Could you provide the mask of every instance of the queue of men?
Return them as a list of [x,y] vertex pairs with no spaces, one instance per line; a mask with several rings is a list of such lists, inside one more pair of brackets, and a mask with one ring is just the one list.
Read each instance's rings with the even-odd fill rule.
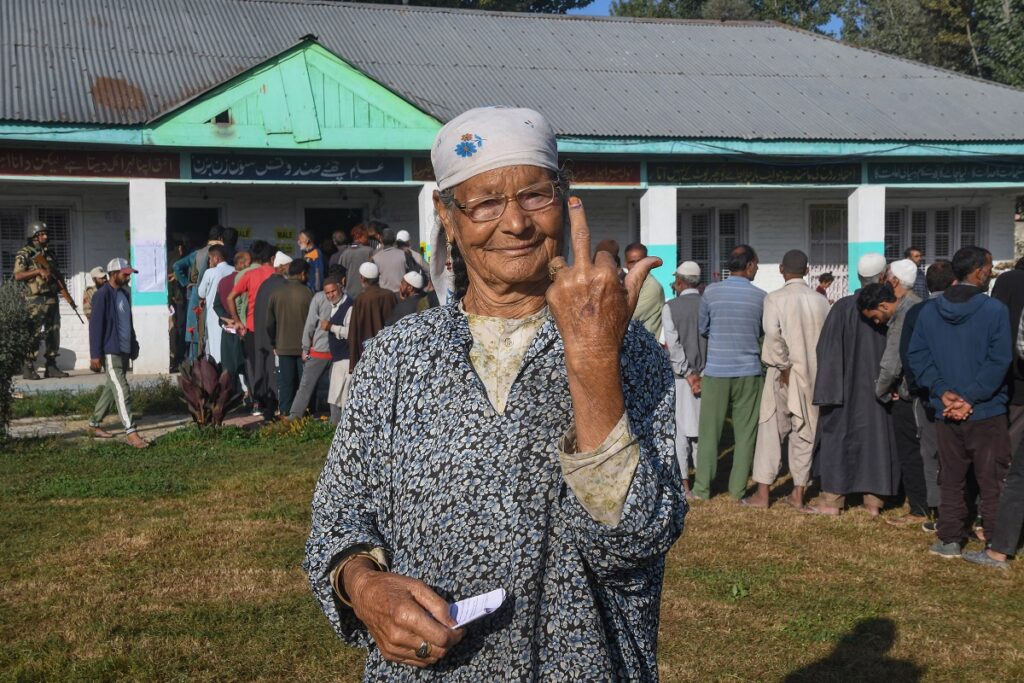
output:
[[[1004,568],[1018,550],[1024,519],[1024,457],[1014,457],[1024,432],[1024,375],[1024,338],[1020,328],[1024,305],[1024,260],[999,278],[991,297],[992,254],[979,247],[963,247],[950,261],[938,260],[923,272],[916,248],[890,264],[878,253],[864,254],[858,264],[859,291],[831,303],[823,280],[816,291],[808,284],[809,260],[799,249],[786,252],[779,269],[786,284],[769,295],[751,284],[758,270],[758,256],[749,245],[738,245],[728,257],[729,278],[703,286],[699,264],[684,261],[675,271],[674,297],[662,310],[663,339],[676,380],[677,424],[676,449],[688,500],[705,500],[712,495],[726,416],[731,415],[734,440],[728,492],[739,505],[767,509],[786,460],[793,487],[778,500],[804,513],[837,516],[858,502],[874,518],[887,508],[907,506],[884,520],[896,526],[916,526],[937,535],[929,552],[944,558],[959,557],[987,567]],[[820,491],[815,501],[807,500],[814,478]],[[980,550],[966,549],[973,540],[983,543]],[[756,489],[748,495],[748,481],[752,474]]]
[[[437,304],[428,287],[425,264],[419,252],[410,248],[410,234],[379,224],[354,226],[349,237],[339,230],[319,248],[311,231],[303,230],[296,241],[303,257],[294,259],[263,240],[254,241],[247,250],[234,251],[233,231],[217,225],[210,229],[207,245],[179,258],[171,269],[188,305],[185,361],[205,356],[221,365],[237,383],[254,414],[267,419],[298,419],[309,411],[329,409],[331,422],[337,423],[346,399],[349,379],[366,343],[388,325],[407,315]],[[317,404],[317,394],[326,394],[326,403]]]

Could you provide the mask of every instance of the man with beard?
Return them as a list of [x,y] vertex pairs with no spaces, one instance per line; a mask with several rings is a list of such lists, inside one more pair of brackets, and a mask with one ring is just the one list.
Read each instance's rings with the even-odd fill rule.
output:
[[[876,399],[875,385],[886,344],[886,330],[860,315],[856,294],[841,298],[831,308],[823,326],[816,350],[818,372],[814,387],[813,402],[820,409],[814,448],[814,474],[820,477],[821,495],[817,505],[805,508],[809,512],[838,516],[845,506],[846,494],[863,493],[863,506],[873,516],[877,516],[884,504],[883,498],[897,494],[900,481],[900,469],[896,455],[895,438],[888,410]],[[858,262],[857,271],[862,286],[880,282],[886,270],[886,261],[882,254],[872,252],[863,255]]]

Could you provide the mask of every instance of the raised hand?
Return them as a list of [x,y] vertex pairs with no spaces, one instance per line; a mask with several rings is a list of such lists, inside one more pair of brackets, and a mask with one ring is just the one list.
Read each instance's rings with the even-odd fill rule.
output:
[[630,319],[636,307],[641,289],[650,271],[661,264],[661,260],[655,257],[646,257],[635,265],[621,284],[618,275],[618,269],[611,254],[599,251],[593,259],[590,254],[591,243],[589,230],[581,201],[576,197],[571,197],[568,202],[572,246],[574,261],[572,267],[560,256],[553,259],[548,266],[554,282],[547,292],[547,301],[564,340],[567,355],[598,353],[605,357],[612,354],[617,359]]
[[563,339],[567,373],[576,422],[577,450],[586,451],[598,448],[624,412],[619,359],[623,341],[643,285],[651,269],[661,264],[661,260],[652,256],[643,259],[631,269],[624,282],[620,282],[614,259],[607,252],[599,252],[593,259],[590,254],[590,235],[581,201],[575,196],[568,201],[574,263],[570,267],[562,256],[552,259],[548,267],[553,281],[546,294],[546,300]]

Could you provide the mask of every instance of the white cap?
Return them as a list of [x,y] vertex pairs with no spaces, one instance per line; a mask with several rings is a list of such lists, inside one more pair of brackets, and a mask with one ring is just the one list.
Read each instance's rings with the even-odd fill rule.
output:
[[403,276],[403,280],[415,289],[418,290],[422,290],[425,284],[423,275],[421,273],[414,271],[410,271]]
[[691,276],[700,277],[701,273],[700,267],[696,262],[690,261],[685,261],[680,264],[675,271],[675,274],[681,276]]
[[482,107],[469,110],[450,120],[438,133],[430,153],[438,189],[444,190],[484,172],[500,168],[521,165],[537,166],[556,172],[559,168],[555,132],[541,113],[530,109],[501,107]]
[[893,262],[889,267],[891,274],[898,279],[900,283],[904,288],[909,289],[913,288],[917,278],[918,270],[916,264],[909,259],[904,259]]
[[107,271],[101,266],[95,266],[90,272],[90,277],[95,280],[96,279],[107,278]]
[[117,257],[109,261],[106,269],[108,273],[122,272],[123,273],[137,273],[138,271],[132,268],[127,259]]
[[360,265],[359,270],[359,274],[364,278],[368,280],[375,280],[379,278],[379,268],[375,263],[368,261]]
[[408,243],[412,240],[409,232],[405,230],[400,230],[396,235],[396,241],[401,242]]
[[273,262],[273,267],[278,268],[284,265],[290,264],[294,260],[289,256],[281,251],[277,251],[274,257]]
[[876,252],[869,252],[861,256],[857,265],[857,272],[860,277],[873,277],[882,273],[886,267],[885,257],[881,254]]

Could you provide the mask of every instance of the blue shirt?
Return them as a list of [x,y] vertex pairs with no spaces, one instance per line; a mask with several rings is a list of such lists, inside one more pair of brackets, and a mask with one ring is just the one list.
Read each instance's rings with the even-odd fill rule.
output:
[[733,276],[723,281],[708,285],[702,298],[700,310],[700,333],[708,338],[707,357],[704,375],[724,378],[754,376],[761,376],[760,345],[759,340],[762,335],[762,321],[763,303],[766,293],[744,278]]
[[131,305],[126,293],[121,288],[117,288],[115,296],[115,321],[119,347],[122,354],[130,354],[131,350],[132,327],[131,314]]

